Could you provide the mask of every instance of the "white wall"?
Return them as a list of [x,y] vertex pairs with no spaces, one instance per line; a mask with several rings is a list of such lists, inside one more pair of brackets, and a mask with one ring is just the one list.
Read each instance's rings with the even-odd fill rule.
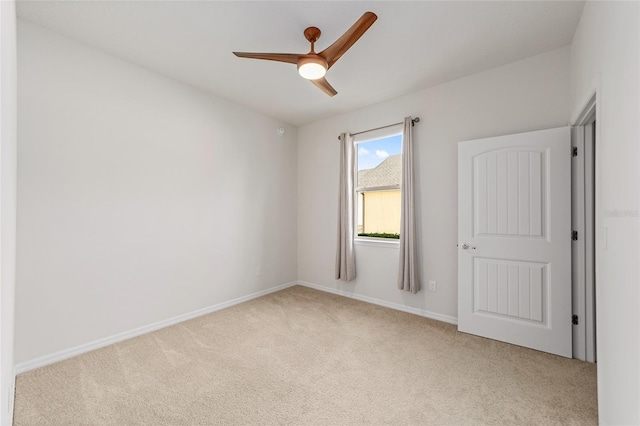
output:
[[[441,319],[456,320],[457,309],[457,141],[563,126],[567,125],[569,114],[569,69],[570,51],[567,47],[427,89],[308,125],[299,129],[298,170],[298,279],[317,285],[424,311]],[[423,285],[429,280],[437,280],[438,290],[435,294],[423,290],[414,296],[396,289],[398,249],[356,246],[357,279],[351,283],[337,282],[333,277],[335,256],[339,151],[337,135],[344,131],[356,132],[400,121],[406,115],[419,116],[422,121],[414,127],[416,166],[420,266]]]
[[14,373],[14,322],[16,235],[16,149],[17,139],[16,134],[17,126],[16,109],[17,105],[16,86],[17,71],[16,48],[16,17],[14,0],[0,2],[0,403],[0,425],[8,425],[12,424]]
[[[296,279],[296,129],[236,104],[216,98],[63,37],[31,23],[18,20],[18,128],[19,132],[18,171],[18,248],[16,314],[16,364],[286,283]],[[276,134],[277,127],[288,129],[284,138]]]
[[[596,150],[599,184],[599,208],[596,213],[599,224],[597,231],[600,244],[597,248],[597,333],[599,414],[602,425],[640,424],[640,269],[640,227],[638,213],[640,206],[639,194],[640,124],[640,68],[639,63],[640,41],[640,8],[638,2],[587,2],[572,45],[572,100],[571,105],[573,116],[579,114],[591,94],[599,75],[601,89],[597,98],[598,120],[596,124],[598,129]],[[631,211],[624,217],[608,216],[605,211]],[[606,248],[602,239],[605,227],[607,234]]]

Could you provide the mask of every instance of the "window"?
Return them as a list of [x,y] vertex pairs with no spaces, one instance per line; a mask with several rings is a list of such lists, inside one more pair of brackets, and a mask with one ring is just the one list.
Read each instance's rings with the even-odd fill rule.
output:
[[399,239],[400,226],[401,196],[402,138],[401,129],[396,128],[382,136],[378,135],[373,139],[371,135],[366,139],[354,138],[357,152],[356,161],[356,171],[355,194],[357,207],[356,230],[357,238],[365,239],[372,238]]

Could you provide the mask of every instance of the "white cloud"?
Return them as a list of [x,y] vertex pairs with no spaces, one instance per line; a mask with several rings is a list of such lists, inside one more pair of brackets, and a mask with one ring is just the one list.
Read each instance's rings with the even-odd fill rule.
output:
[[376,150],[376,151],[375,155],[379,158],[384,158],[382,159],[389,157],[389,153],[383,150]]
[[364,147],[360,147],[358,150],[358,154],[361,155],[368,155],[370,152],[366,149]]

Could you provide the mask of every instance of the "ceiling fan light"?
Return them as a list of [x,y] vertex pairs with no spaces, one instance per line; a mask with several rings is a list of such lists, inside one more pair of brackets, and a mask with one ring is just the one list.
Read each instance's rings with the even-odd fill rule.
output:
[[299,75],[306,79],[315,80],[321,78],[325,76],[327,70],[327,66],[326,61],[319,57],[307,57],[302,59],[297,63]]

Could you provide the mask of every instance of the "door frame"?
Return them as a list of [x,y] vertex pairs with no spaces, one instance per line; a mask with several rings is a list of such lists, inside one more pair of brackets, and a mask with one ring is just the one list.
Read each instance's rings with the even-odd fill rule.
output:
[[[597,359],[598,324],[597,315],[599,300],[598,294],[603,290],[598,286],[600,269],[599,264],[598,248],[606,248],[606,229],[601,227],[601,220],[598,213],[601,209],[600,180],[600,169],[599,150],[602,122],[600,118],[601,110],[598,106],[600,93],[600,76],[597,75],[581,107],[570,121],[572,128],[572,137],[577,134],[583,145],[587,145],[584,151],[587,157],[584,166],[584,176],[593,176],[593,188],[585,188],[584,184],[577,188],[572,182],[572,219],[578,214],[594,225],[590,230],[583,221],[582,233],[585,238],[580,238],[580,231],[578,237],[578,241],[574,241],[574,247],[582,257],[578,262],[584,262],[585,271],[592,271],[590,280],[587,273],[582,277],[572,277],[572,292],[573,306],[580,308],[577,312],[579,324],[573,326],[573,358],[595,363]],[[578,207],[581,211],[575,212],[573,202],[577,197],[593,197],[593,216],[584,210],[584,204]],[[595,122],[595,130],[591,131],[592,141],[585,137],[585,131],[589,131],[589,127],[593,127]],[[589,300],[591,296],[595,297],[595,301]],[[572,255],[572,263],[577,260]],[[578,194],[573,194],[576,189]]]

